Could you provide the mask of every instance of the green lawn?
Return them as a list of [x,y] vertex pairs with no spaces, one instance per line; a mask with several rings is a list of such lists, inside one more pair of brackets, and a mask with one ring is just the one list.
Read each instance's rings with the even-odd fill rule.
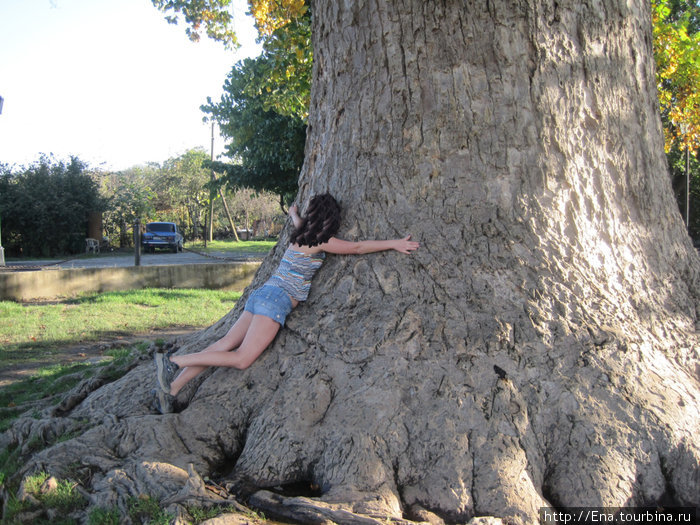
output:
[[202,251],[206,253],[214,252],[249,253],[255,253],[266,254],[277,244],[277,240],[259,241],[242,241],[238,242],[230,241],[221,241],[215,240],[207,243],[206,249],[203,242],[191,243],[186,243],[184,248],[195,251]]
[[83,294],[75,298],[43,304],[26,304],[0,300],[0,362],[8,365],[60,347],[108,338],[148,333],[160,329],[205,327],[212,324],[233,308],[241,293],[225,291],[194,289],[145,289],[138,290]]

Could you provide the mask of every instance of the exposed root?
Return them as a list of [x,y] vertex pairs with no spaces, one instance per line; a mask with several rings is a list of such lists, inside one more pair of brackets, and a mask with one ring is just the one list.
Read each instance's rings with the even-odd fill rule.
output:
[[426,524],[429,522],[415,522],[391,516],[370,516],[353,512],[352,505],[327,503],[319,500],[303,497],[287,497],[264,490],[261,490],[252,495],[249,501],[251,505],[262,510],[266,513],[280,518],[293,520],[311,525],[327,525],[331,524],[346,525],[385,525],[389,524],[404,525],[414,525],[418,523]]

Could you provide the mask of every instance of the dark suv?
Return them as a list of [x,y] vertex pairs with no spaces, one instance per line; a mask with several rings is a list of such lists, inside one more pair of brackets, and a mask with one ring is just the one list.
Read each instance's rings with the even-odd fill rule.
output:
[[145,251],[155,252],[155,248],[168,248],[174,253],[183,251],[183,244],[184,240],[175,223],[169,222],[151,222],[146,225],[146,231],[142,236],[142,245]]

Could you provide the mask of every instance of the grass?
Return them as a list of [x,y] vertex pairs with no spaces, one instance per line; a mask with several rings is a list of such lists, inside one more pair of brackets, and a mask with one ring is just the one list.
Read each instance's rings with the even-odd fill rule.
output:
[[[25,493],[33,498],[22,501],[13,496],[8,499],[3,523],[22,523],[25,516],[32,516],[33,523],[69,524],[78,523],[69,515],[75,511],[84,508],[88,503],[76,489],[77,483],[66,480],[55,480],[49,489],[45,484],[49,478],[48,474],[41,472],[26,478],[24,482]],[[134,523],[147,523],[153,525],[169,525],[174,517],[163,509],[158,500],[148,494],[131,498],[127,502],[129,520]],[[89,512],[87,519],[88,525],[117,525],[123,521],[117,508],[108,509],[97,507]],[[237,510],[233,507],[224,505],[206,509],[198,507],[188,506],[187,511],[193,519],[193,523],[198,524],[227,512]],[[250,517],[265,520],[252,511]],[[47,518],[53,514],[52,520]],[[32,514],[40,510],[37,515]]]
[[224,241],[215,240],[207,243],[206,249],[203,242],[191,243],[187,243],[184,248],[195,251],[201,251],[206,253],[215,252],[246,253],[252,253],[267,254],[277,243],[277,239],[272,240],[260,241],[243,241],[237,242],[228,240]]
[[100,508],[93,508],[88,517],[88,525],[119,525],[120,521],[120,512],[115,508],[110,509]]
[[22,517],[22,513],[31,513],[33,511],[39,510],[43,511],[36,516],[32,515],[32,523],[41,524],[71,524],[78,523],[68,515],[81,508],[85,507],[88,503],[85,499],[76,489],[76,484],[66,480],[51,480],[55,482],[49,488],[43,484],[50,478],[48,474],[42,472],[31,476],[24,480],[25,492],[34,499],[21,501],[13,497],[9,498],[3,519],[7,523],[21,523],[26,521]]
[[83,294],[75,298],[50,303],[24,304],[8,301],[0,301],[0,360],[5,366],[33,358],[45,358],[58,346],[74,345],[101,339],[153,332],[160,329],[207,327],[232,309],[241,294],[236,292],[194,289],[144,289],[138,290]]
[[[59,397],[86,378],[99,373],[108,381],[115,381],[128,370],[127,366],[134,356],[147,351],[149,345],[145,342],[140,342],[131,347],[112,349],[104,352],[108,359],[101,363],[96,365],[85,363],[64,364],[60,363],[40,369],[32,376],[0,388],[0,432],[7,430],[15,419],[22,413],[33,406],[39,407],[51,402],[54,397]],[[0,484],[3,480],[3,464],[10,458],[0,455]]]
[[153,497],[144,495],[139,497],[133,497],[128,501],[129,512],[129,516],[134,523],[146,523],[154,525],[168,525],[174,517],[164,511],[160,506],[159,502]]

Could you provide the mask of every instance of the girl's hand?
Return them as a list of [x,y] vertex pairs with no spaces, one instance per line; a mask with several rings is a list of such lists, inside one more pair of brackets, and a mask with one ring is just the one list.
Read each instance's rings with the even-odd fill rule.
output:
[[290,206],[289,210],[289,214],[292,215],[298,215],[298,207],[295,203],[295,205]]
[[405,254],[409,254],[413,251],[417,250],[420,246],[418,242],[410,241],[411,235],[409,235],[404,238],[395,240],[393,249],[401,253]]

